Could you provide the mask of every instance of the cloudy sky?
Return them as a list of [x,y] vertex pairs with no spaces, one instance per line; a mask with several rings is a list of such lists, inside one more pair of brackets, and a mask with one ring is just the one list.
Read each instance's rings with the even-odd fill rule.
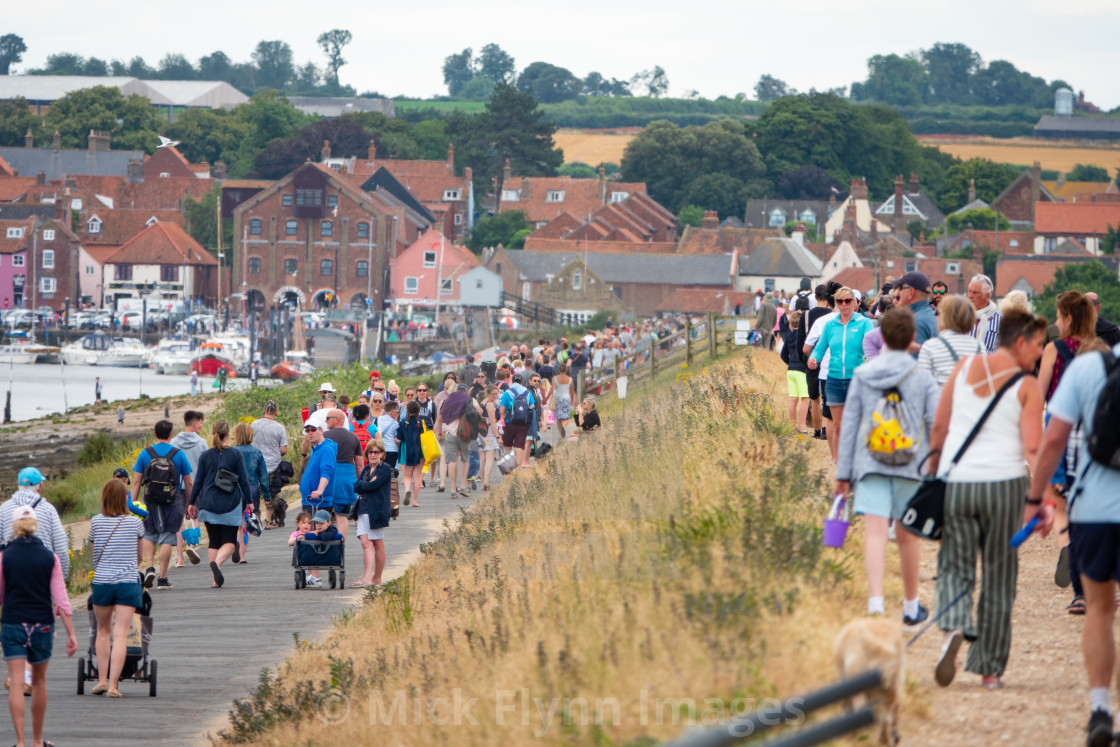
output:
[[360,91],[421,97],[444,93],[441,64],[448,54],[494,42],[513,55],[519,69],[538,59],[566,67],[581,77],[593,70],[622,79],[659,63],[668,72],[671,96],[693,89],[707,97],[751,91],[761,73],[773,74],[800,90],[845,86],[866,76],[866,59],[874,54],[905,53],[940,41],[965,43],[987,60],[1006,59],[1037,76],[1067,80],[1103,109],[1120,106],[1120,58],[1114,34],[1120,26],[1120,3],[1115,0],[1015,0],[1009,3],[962,0],[916,3],[881,0],[805,0],[791,4],[750,0],[708,0],[699,5],[665,0],[565,0],[558,2],[495,0],[485,3],[431,0],[416,4],[371,0],[334,0],[325,4],[279,0],[195,0],[189,3],[148,4],[130,0],[56,0],[48,14],[34,3],[12,3],[4,10],[0,33],[18,33],[29,47],[17,71],[43,64],[48,54],[64,51],[107,59],[141,55],[152,65],[168,52],[180,52],[193,60],[220,49],[237,61],[246,60],[259,39],[283,39],[292,46],[297,62],[324,61],[314,39],[328,28],[347,28],[354,34],[340,78]]

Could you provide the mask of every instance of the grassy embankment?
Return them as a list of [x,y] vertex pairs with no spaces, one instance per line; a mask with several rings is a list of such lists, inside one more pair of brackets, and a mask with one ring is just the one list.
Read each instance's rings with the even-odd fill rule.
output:
[[335,628],[321,644],[296,639],[296,651],[246,699],[235,703],[224,738],[233,743],[310,744],[322,736],[326,721],[332,742],[361,742],[375,727],[378,740],[394,744],[558,744],[641,745],[675,736],[688,724],[719,719],[773,697],[789,696],[832,680],[831,639],[863,605],[857,541],[840,551],[822,548],[820,532],[828,486],[822,445],[795,435],[784,417],[784,368],[773,354],[757,353],[716,362],[693,376],[678,368],[623,402],[604,397],[604,429],[556,450],[534,470],[504,481],[434,542],[422,547],[423,557],[404,576],[366,595],[360,608],[335,620]]

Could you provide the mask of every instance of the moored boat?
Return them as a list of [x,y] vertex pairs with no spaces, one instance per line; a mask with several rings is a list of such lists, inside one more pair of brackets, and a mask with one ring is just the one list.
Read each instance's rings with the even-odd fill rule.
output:
[[0,363],[6,362],[10,363],[27,364],[34,363],[37,356],[35,352],[28,352],[26,344],[10,344],[8,345],[0,345]]
[[79,339],[62,347],[60,353],[64,365],[96,365],[100,356],[112,346],[113,340],[109,335],[98,333],[84,335]]

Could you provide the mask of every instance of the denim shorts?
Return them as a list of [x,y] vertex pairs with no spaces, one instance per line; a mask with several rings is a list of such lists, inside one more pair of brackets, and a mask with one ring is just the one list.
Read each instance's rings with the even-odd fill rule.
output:
[[157,533],[146,533],[143,537],[143,539],[156,545],[169,545],[173,546],[177,544],[178,532],[159,532]]
[[54,626],[50,623],[45,624],[23,623],[6,623],[0,626],[0,640],[5,660],[26,659],[29,664],[38,664],[48,661],[52,655]]
[[921,481],[907,478],[878,475],[867,475],[855,483],[853,511],[857,514],[864,514],[891,519],[899,519],[905,512],[907,505],[919,486]]
[[851,379],[835,379],[830,377],[825,382],[824,388],[826,393],[827,401],[830,407],[836,406],[841,407],[845,404],[847,393],[850,385]]
[[116,605],[122,605],[137,608],[142,607],[141,586],[139,582],[119,583],[114,584],[94,583],[91,587],[91,602],[93,606],[108,607]]

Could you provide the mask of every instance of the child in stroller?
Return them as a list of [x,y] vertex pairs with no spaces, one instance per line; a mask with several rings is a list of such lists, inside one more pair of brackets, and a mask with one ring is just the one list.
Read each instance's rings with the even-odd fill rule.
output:
[[[136,614],[139,618],[139,639],[134,646],[134,641],[130,638],[120,680],[131,679],[138,682],[149,684],[149,697],[157,697],[157,660],[148,658],[150,641],[153,629],[153,620],[151,616],[152,600],[148,590],[142,590],[142,606],[136,609]],[[89,619],[89,646],[87,656],[78,659],[78,671],[77,694],[84,695],[85,681],[95,681],[99,680],[96,656],[96,642],[98,626],[91,599],[87,604]]]
[[330,519],[330,512],[320,509],[311,519],[315,531],[303,531],[303,521],[307,515],[304,511],[296,519],[300,529],[292,535],[288,543],[293,546],[293,566],[295,570],[295,588],[300,589],[306,586],[319,587],[324,584],[320,576],[320,569],[329,570],[329,588],[345,588],[345,573],[343,544],[344,538]]

